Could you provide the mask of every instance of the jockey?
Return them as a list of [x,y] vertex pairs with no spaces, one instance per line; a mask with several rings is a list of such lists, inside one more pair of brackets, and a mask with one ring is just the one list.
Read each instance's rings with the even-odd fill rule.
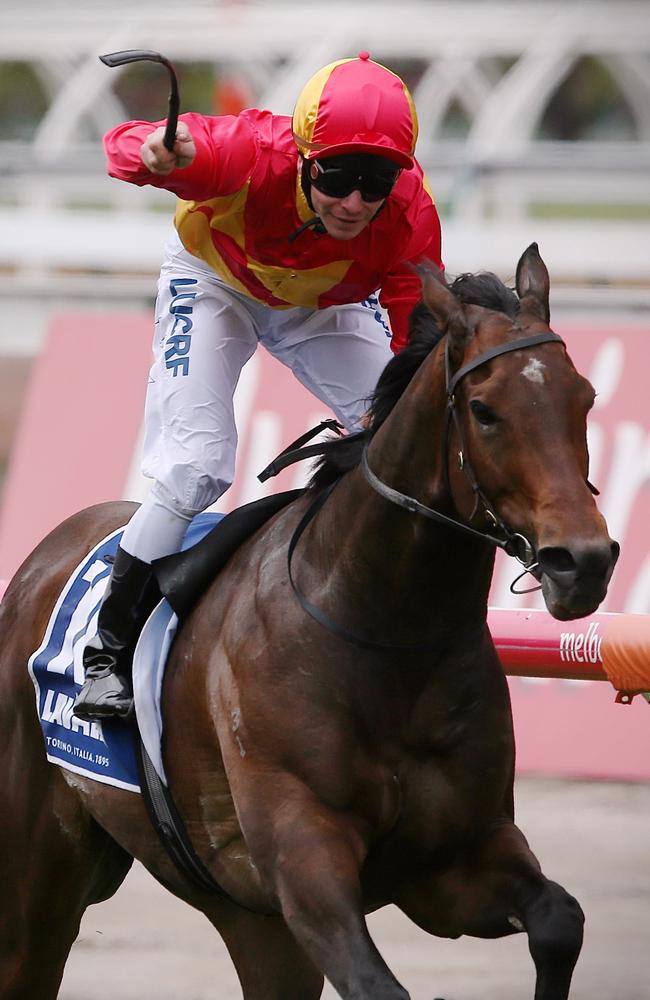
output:
[[[242,369],[260,342],[351,430],[358,429],[383,365],[406,343],[409,313],[420,297],[420,281],[413,265],[426,258],[442,269],[440,223],[428,185],[414,155],[418,126],[412,97],[400,78],[364,53],[325,66],[311,78],[298,99],[292,118],[251,109],[234,116],[208,117],[192,113],[180,116],[173,152],[163,145],[164,125],[138,121],[119,125],[104,137],[109,175],[133,184],[158,186],[176,194],[175,230],[167,244],[158,287],[152,365],[146,401],[143,473],[154,481],[152,489],[125,529],[99,615],[98,634],[84,650],[85,683],[75,703],[75,714],[84,720],[131,713],[131,661],[135,642],[156,597],[151,562],[179,550],[189,522],[227,490],[233,478],[237,436],[232,399]],[[374,295],[377,291],[390,320],[390,330],[382,319]]]

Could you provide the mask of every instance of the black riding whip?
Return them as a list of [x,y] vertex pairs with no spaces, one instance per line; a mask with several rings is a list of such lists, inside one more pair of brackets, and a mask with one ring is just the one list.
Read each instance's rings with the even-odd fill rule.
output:
[[173,67],[170,61],[159,53],[151,50],[135,50],[120,51],[99,56],[100,60],[106,65],[112,68],[134,62],[141,61],[151,61],[160,63],[166,67],[170,78],[170,92],[168,104],[168,114],[163,143],[166,149],[171,152],[174,147],[179,109],[179,96],[176,75]]

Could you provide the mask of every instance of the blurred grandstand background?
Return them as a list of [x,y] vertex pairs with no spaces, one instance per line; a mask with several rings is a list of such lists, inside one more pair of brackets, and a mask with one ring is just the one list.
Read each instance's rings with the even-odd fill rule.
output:
[[414,92],[421,125],[418,155],[428,173],[444,222],[447,267],[453,272],[478,267],[511,268],[513,255],[531,235],[537,237],[548,259],[561,303],[643,305],[650,303],[650,7],[647,0],[499,2],[408,0],[401,2],[247,2],[243,0],[190,0],[182,6],[169,0],[123,2],[22,0],[3,13],[0,37],[0,207],[2,296],[13,300],[28,293],[32,302],[65,295],[143,300],[150,296],[172,200],[166,193],[133,189],[105,177],[100,137],[120,119],[164,117],[168,85],[165,71],[150,63],[109,71],[97,59],[99,53],[123,48],[150,47],[166,54],[178,68],[183,109],[222,114],[252,105],[288,114],[304,81],[320,65],[363,48],[404,77]]
[[162,51],[178,68],[182,109],[224,114],[251,105],[289,114],[301,85],[318,66],[363,49],[405,77],[415,96],[421,127],[418,155],[427,172],[443,218],[444,254],[449,272],[489,268],[508,278],[521,249],[536,238],[553,276],[553,307],[586,315],[592,310],[637,314],[650,305],[650,10],[647,0],[490,2],[419,0],[331,0],[259,2],[252,0],[190,0],[182,6],[169,0],[54,0],[25,0],[4,5],[0,34],[0,342],[0,463],[4,461],[30,361],[42,344],[50,315],[62,307],[146,308],[150,304],[173,199],[164,192],[130,187],[105,177],[100,135],[122,119],[164,117],[169,82],[161,67],[148,63],[110,71],[97,60],[98,53],[141,46]]

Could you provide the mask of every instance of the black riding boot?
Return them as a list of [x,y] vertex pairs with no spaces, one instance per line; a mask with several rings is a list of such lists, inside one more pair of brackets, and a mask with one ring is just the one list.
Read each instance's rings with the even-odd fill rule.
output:
[[118,547],[108,585],[99,611],[97,636],[90,640],[83,652],[85,682],[76,699],[73,714],[83,720],[101,719],[115,716],[125,718],[131,713],[133,704],[132,687],[132,657],[141,629],[160,596],[158,588],[150,566]]

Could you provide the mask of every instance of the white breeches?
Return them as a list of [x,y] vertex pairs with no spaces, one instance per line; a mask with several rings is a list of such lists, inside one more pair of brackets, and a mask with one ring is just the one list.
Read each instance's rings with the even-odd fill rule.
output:
[[260,344],[294,372],[299,381],[332,410],[346,429],[357,429],[380,374],[391,355],[388,330],[373,301],[314,310],[302,308],[272,309],[229,288],[204,264],[187,253],[176,236],[168,244],[158,286],[153,349],[154,356],[146,398],[143,473],[154,481],[152,491],[125,531],[122,546],[146,562],[178,549],[190,519],[213,503],[230,486],[234,474],[237,433],[234,418],[233,396],[242,368]]

